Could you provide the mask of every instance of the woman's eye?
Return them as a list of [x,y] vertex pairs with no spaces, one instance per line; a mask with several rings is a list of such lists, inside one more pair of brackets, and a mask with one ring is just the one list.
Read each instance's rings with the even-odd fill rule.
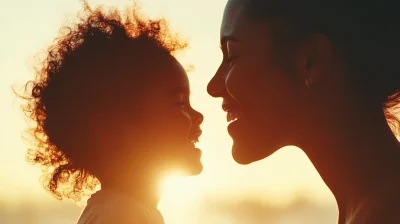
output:
[[232,55],[233,56],[228,56],[228,58],[226,58],[225,63],[229,63],[231,67],[233,66],[236,59],[238,59],[238,56]]

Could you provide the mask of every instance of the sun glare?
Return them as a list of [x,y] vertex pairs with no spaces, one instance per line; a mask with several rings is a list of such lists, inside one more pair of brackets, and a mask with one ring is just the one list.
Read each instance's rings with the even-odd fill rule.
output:
[[179,205],[186,204],[191,201],[195,200],[198,191],[197,191],[195,186],[193,186],[193,181],[192,183],[191,178],[178,173],[174,173],[165,178],[164,182],[163,182],[161,191],[163,196],[168,196],[162,199],[169,203],[174,203],[172,204]]
[[[267,159],[245,166],[237,164],[232,157],[232,140],[227,131],[226,113],[221,110],[222,99],[211,98],[206,91],[208,83],[218,69],[222,60],[222,54],[218,46],[220,39],[220,25],[227,0],[184,1],[180,0],[139,0],[143,13],[151,18],[165,17],[169,22],[172,31],[181,34],[183,38],[189,42],[189,48],[177,54],[177,58],[187,71],[190,80],[191,102],[192,107],[204,115],[204,121],[201,126],[203,133],[197,146],[202,150],[201,161],[204,169],[200,175],[188,177],[182,173],[168,173],[162,181],[159,190],[162,196],[158,206],[167,224],[234,223],[256,223],[250,222],[231,221],[229,217],[247,215],[229,203],[244,200],[254,202],[256,211],[264,208],[262,203],[267,202],[274,206],[295,200],[298,195],[308,195],[310,200],[336,206],[334,198],[305,154],[299,148],[287,147]],[[42,188],[39,180],[41,167],[34,167],[26,161],[25,156],[29,143],[21,138],[21,133],[24,137],[28,121],[22,113],[11,87],[24,83],[34,77],[33,67],[37,53],[45,50],[57,34],[60,27],[68,21],[72,20],[81,7],[80,1],[63,0],[53,1],[49,0],[31,1],[21,1],[7,1],[0,7],[1,17],[0,26],[7,31],[2,33],[0,44],[0,100],[4,106],[0,120],[2,124],[0,147],[0,182],[5,183],[0,186],[0,205],[7,209],[0,209],[0,223],[7,219],[9,223],[60,223],[75,220],[82,213],[82,208],[77,209],[69,200],[61,204]],[[87,0],[93,7],[98,6],[123,8],[132,5],[133,0]],[[260,214],[259,219],[271,220],[268,216],[275,217],[272,213]],[[289,213],[298,217],[305,217],[308,210],[299,210],[302,214]],[[253,206],[245,209],[253,218]],[[8,209],[8,204],[15,205],[15,211]],[[220,206],[217,211],[214,206]],[[330,214],[336,214],[334,209]],[[230,212],[227,217],[224,212]]]

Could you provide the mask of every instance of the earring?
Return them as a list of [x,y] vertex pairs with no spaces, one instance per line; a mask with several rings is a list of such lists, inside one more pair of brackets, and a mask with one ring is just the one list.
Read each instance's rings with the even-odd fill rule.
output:
[[310,88],[311,86],[312,88],[313,83],[313,79],[311,77],[307,77],[309,78],[306,78],[305,83],[306,86]]

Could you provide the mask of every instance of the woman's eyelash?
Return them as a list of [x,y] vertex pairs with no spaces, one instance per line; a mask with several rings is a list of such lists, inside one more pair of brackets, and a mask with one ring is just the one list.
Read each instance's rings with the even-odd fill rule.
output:
[[237,56],[229,56],[223,61],[226,63],[230,63],[237,59],[239,57]]

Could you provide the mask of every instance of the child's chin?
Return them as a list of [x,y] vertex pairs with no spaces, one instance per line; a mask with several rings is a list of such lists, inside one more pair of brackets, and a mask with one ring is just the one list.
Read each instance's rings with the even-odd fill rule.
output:
[[203,166],[201,162],[199,162],[199,164],[194,168],[192,170],[191,176],[199,175],[203,170]]
[[203,170],[203,166],[200,160],[196,161],[192,161],[186,164],[186,167],[183,167],[183,175],[188,176],[195,176],[200,174]]

